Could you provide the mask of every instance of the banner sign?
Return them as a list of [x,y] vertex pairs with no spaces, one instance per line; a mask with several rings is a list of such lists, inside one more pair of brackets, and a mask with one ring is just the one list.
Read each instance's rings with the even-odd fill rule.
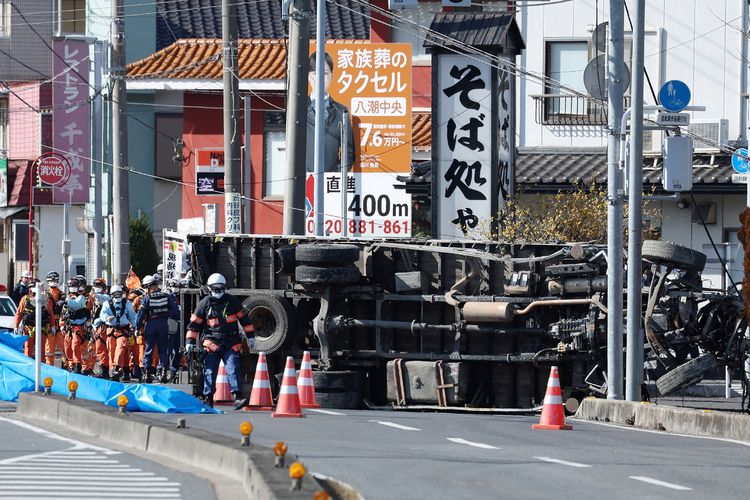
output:
[[70,177],[65,185],[53,188],[53,203],[86,204],[89,199],[90,158],[89,83],[89,47],[87,42],[79,40],[54,40],[53,45],[55,55],[53,59],[53,72],[55,76],[53,83],[53,152],[65,156],[71,167]]
[[187,236],[181,233],[164,229],[163,234],[163,281],[166,285],[169,280],[180,280],[182,272],[187,272],[188,267],[187,254]]
[[[333,44],[326,45],[326,71],[332,73],[326,80],[325,129],[325,146],[324,231],[327,236],[339,236],[343,234],[342,216],[341,163],[343,159],[349,173],[347,199],[347,235],[353,237],[409,237],[411,233],[411,196],[393,186],[398,183],[396,175],[409,173],[411,168],[412,130],[411,45],[398,43]],[[311,97],[308,108],[307,157],[307,235],[314,235],[314,165],[315,115],[314,102]],[[315,66],[311,61],[309,92],[314,92]],[[342,159],[342,134],[347,143],[347,157]],[[344,123],[345,116],[349,123]]]
[[213,148],[209,149],[200,149],[196,151],[196,195],[215,195],[224,193],[224,178],[225,172],[224,153],[222,148]]
[[0,158],[0,207],[6,207],[8,202],[8,183],[7,185],[8,177],[7,175],[8,171],[8,162],[7,158]]

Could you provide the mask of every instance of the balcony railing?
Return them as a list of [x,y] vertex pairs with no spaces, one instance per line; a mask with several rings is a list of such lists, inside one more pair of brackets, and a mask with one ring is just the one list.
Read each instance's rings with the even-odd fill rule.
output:
[[[553,94],[541,94],[539,95],[531,95],[535,103],[535,120],[538,124],[554,126],[594,126],[607,124],[607,104],[584,96]],[[624,106],[628,107],[629,97],[626,97]]]

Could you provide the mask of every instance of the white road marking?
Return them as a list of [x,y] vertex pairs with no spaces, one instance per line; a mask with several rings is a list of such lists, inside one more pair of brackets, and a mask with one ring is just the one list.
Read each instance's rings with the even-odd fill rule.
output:
[[536,456],[535,459],[546,462],[551,463],[573,467],[582,468],[590,468],[593,466],[586,464],[580,463],[563,460],[550,457]]
[[371,422],[386,426],[403,430],[412,431],[420,431],[422,430],[414,427],[412,427],[398,424],[391,422],[384,421],[370,420],[370,422]]
[[669,436],[699,439],[712,440],[731,443],[750,447],[750,442],[718,437],[690,435],[685,434],[639,428],[597,421],[574,419],[578,422],[597,425],[619,429],[625,431],[633,431],[657,434],[663,436]]
[[670,483],[652,478],[644,476],[629,476],[630,479],[632,479],[650,484],[664,487],[675,490],[682,491],[691,491],[692,488],[672,483]]
[[450,441],[458,444],[462,444],[479,448],[486,449],[500,449],[500,448],[487,444],[483,443],[468,441],[462,438],[445,438]]
[[12,424],[26,429],[49,438],[67,442],[74,445],[74,448],[64,451],[93,450],[103,452],[106,454],[120,454],[121,452],[93,445],[62,436],[39,428],[27,423],[11,419],[0,417],[0,421]]
[[315,412],[329,415],[340,416],[346,416],[346,414],[327,410],[311,408],[308,408],[307,410]]
[[[119,498],[132,499],[134,495],[129,492],[125,493],[107,492],[105,496],[97,492],[88,492],[72,491],[70,492],[55,492],[54,498],[83,498],[108,500],[112,498]],[[8,493],[4,491],[0,491],[0,498],[6,497],[16,499],[22,498],[25,500],[50,500],[49,492],[44,492],[48,496],[28,496],[18,492]],[[137,498],[181,498],[178,493],[138,493]]]

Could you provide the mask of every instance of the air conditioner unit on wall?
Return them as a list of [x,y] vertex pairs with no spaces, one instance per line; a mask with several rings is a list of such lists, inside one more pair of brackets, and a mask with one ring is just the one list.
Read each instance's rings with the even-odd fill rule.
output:
[[728,146],[729,126],[729,119],[705,119],[703,120],[692,120],[688,128],[688,134],[693,138],[695,152],[717,152],[723,147]]

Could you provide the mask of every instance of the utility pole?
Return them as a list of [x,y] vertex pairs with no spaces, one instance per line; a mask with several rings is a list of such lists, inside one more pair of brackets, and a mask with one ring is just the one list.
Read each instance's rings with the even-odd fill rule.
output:
[[102,194],[104,190],[102,183],[103,156],[102,137],[103,123],[101,89],[102,81],[103,43],[97,39],[94,43],[94,85],[96,94],[93,103],[93,109],[92,152],[94,176],[94,217],[93,221],[94,239],[93,248],[94,254],[92,275],[97,278],[102,276],[102,239],[103,231],[102,208]]
[[112,5],[112,23],[111,27],[112,63],[111,74],[113,82],[112,97],[112,127],[113,143],[112,147],[113,161],[113,206],[114,226],[112,242],[113,264],[113,283],[124,283],[130,264],[129,221],[129,190],[127,110],[127,95],[125,85],[125,43],[124,20],[124,0],[113,0]]
[[286,130],[287,144],[283,228],[284,235],[305,235],[305,190],[306,176],[307,120],[309,56],[311,4],[310,0],[293,0],[290,4],[288,54],[288,77]]
[[223,43],[222,47],[223,63],[223,89],[224,145],[225,179],[224,183],[225,195],[225,233],[238,234],[242,232],[241,222],[242,206],[240,171],[240,155],[241,141],[239,135],[239,128],[238,111],[240,99],[239,94],[237,41],[238,37],[237,8],[235,1],[230,4],[230,0],[222,0],[222,31]]
[[609,21],[608,58],[608,125],[609,133],[607,153],[608,169],[608,238],[607,347],[607,399],[623,399],[623,179],[618,165],[619,153],[620,123],[623,112],[624,76],[624,10],[622,0],[610,0],[609,5],[610,17]]
[[642,326],[642,196],[643,170],[643,112],[644,64],[645,0],[637,0],[634,17],[631,105],[632,111],[630,133],[629,198],[628,229],[628,262],[627,285],[628,290],[627,313],[626,395],[626,401],[640,401],[644,366],[644,340]]
[[324,102],[325,94],[325,31],[326,9],[325,0],[317,0],[316,63],[315,114],[315,137],[314,150],[315,158],[314,173],[315,177],[314,190],[314,207],[315,235],[319,237],[324,235],[324,196],[325,142]]

